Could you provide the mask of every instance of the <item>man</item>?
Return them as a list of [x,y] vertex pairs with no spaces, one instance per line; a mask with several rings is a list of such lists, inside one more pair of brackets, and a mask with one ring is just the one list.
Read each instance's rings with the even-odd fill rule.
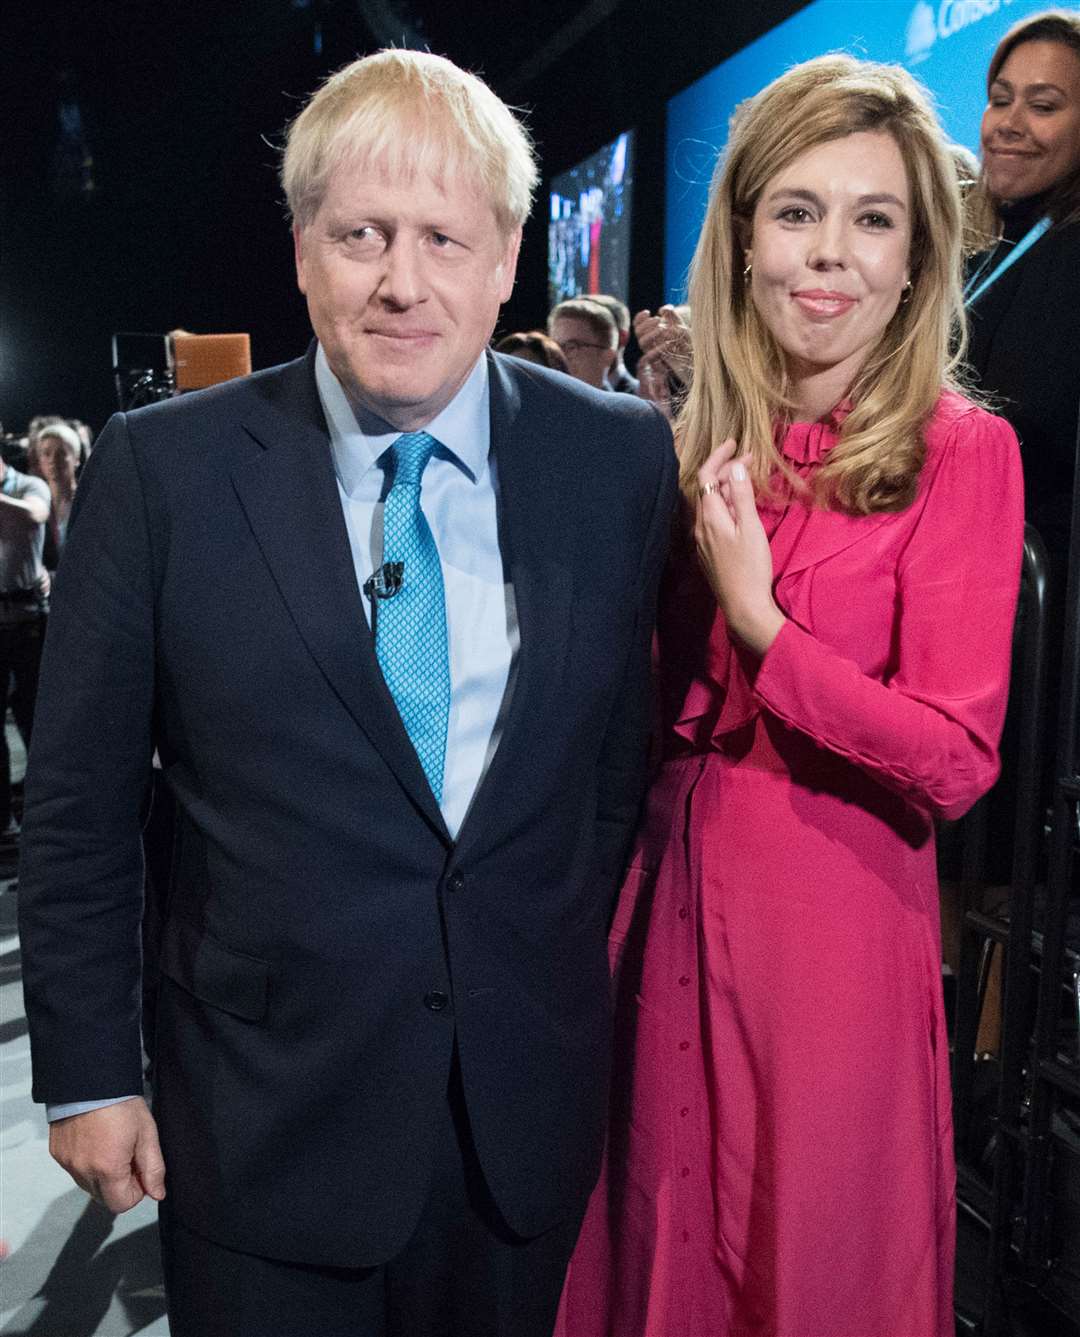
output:
[[[355,63],[328,81],[291,127],[282,174],[293,218],[297,271],[318,341],[302,361],[114,419],[99,440],[80,485],[46,653],[20,899],[37,1098],[50,1103],[55,1157],[113,1210],[161,1197],[167,1296],[175,1337],[401,1337],[547,1334],[603,1141],[608,1022],[605,928],[641,796],[650,623],[675,486],[670,432],[652,408],[486,352],[501,302],[508,297],[536,171],[522,127],[482,83],[433,55],[391,50]],[[155,746],[179,812],[156,1014],[154,1116],[139,1097],[139,808]]]
[[13,811],[9,752],[3,727],[7,709],[9,683],[13,685],[10,701],[15,721],[26,748],[30,744],[47,608],[48,577],[43,564],[44,529],[50,514],[50,493],[46,482],[14,469],[0,456],[0,685],[0,843],[11,845],[17,840],[20,827]]
[[548,334],[556,342],[566,358],[571,376],[597,389],[609,390],[608,376],[615,364],[618,350],[618,332],[614,318],[606,308],[585,297],[564,300],[553,307],[548,316]]
[[638,394],[638,380],[630,374],[625,364],[625,351],[628,346],[631,329],[631,316],[629,308],[622,300],[610,294],[590,294],[589,300],[606,308],[611,314],[616,323],[618,338],[616,359],[607,376],[608,388],[621,393]]

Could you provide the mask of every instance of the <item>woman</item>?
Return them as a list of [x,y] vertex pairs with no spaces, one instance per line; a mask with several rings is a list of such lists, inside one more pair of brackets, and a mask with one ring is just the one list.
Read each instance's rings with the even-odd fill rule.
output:
[[950,348],[961,342],[960,213],[954,170],[926,98],[905,71],[831,55],[794,68],[738,111],[690,276],[696,366],[677,434],[692,537],[676,547],[660,613],[659,648],[666,759],[655,781],[611,932],[617,1032],[609,1153],[568,1277],[559,1329],[567,1337],[950,1337],[954,1215],[948,1052],[941,995],[933,816],[959,816],[995,779],[1023,530],[1020,467],[1013,430],[952,389]]
[[80,457],[81,443],[77,431],[65,422],[45,424],[31,440],[28,458],[28,471],[43,479],[50,489],[51,507],[46,527],[43,561],[47,571],[55,572],[63,547],[76,487],[76,473]]
[[569,366],[566,358],[556,342],[543,332],[536,330],[510,333],[497,340],[493,345],[494,351],[517,357],[554,370],[569,374]]
[[981,127],[982,173],[972,201],[976,220],[997,242],[970,265],[967,289],[970,328],[969,361],[982,387],[993,394],[1019,435],[1024,466],[1028,517],[1043,534],[1060,583],[1067,557],[1080,399],[1080,12],[1052,11],[1027,18],[1008,31],[993,55],[987,75],[988,101]]

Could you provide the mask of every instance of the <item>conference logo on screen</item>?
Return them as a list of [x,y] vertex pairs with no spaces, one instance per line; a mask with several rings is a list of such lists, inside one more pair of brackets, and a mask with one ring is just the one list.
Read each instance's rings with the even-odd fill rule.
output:
[[946,39],[977,22],[996,13],[1012,0],[941,0],[936,12],[928,0],[919,0],[909,18],[906,29],[905,48],[908,61],[913,64],[925,59],[938,39]]

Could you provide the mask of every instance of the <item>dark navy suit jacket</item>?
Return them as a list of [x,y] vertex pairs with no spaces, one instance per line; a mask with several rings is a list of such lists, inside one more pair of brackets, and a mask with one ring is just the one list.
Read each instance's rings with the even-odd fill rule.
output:
[[538,1233],[581,1207],[595,1180],[603,1138],[610,1035],[605,930],[643,789],[649,650],[656,594],[676,487],[670,429],[653,409],[627,396],[601,395],[556,373],[491,355],[492,444],[500,474],[500,544],[517,603],[521,640],[515,688],[500,745],[456,842],[451,841],[378,668],[358,588],[309,355],[295,363],[111,420],[82,478],[48,633],[28,784],[20,901],[36,1098],[56,1104],[141,1090],[139,952],[142,882],[140,818],[155,746],[179,812],[158,998],[155,1099],[173,1208],[190,1227],[242,1251],[324,1264],[376,1265],[403,1247],[423,1208],[437,1108],[444,1101],[455,1036],[472,1130],[489,1188],[510,1226],[524,1234]]

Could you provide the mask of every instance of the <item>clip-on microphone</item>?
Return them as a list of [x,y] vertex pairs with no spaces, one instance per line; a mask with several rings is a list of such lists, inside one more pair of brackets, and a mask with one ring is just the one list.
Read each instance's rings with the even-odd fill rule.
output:
[[371,576],[364,582],[363,591],[371,599],[387,599],[392,597],[402,589],[404,577],[404,561],[398,562],[385,562],[374,570]]

